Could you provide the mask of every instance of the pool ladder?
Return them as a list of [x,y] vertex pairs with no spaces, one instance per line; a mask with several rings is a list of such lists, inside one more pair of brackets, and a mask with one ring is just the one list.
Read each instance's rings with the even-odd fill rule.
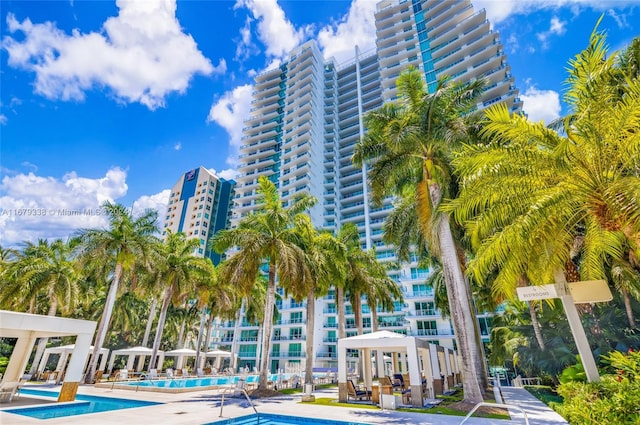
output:
[[[257,410],[255,406],[249,396],[245,388],[241,388],[239,389],[235,387],[231,388],[228,389],[232,389],[235,393],[235,391],[240,391],[245,397],[251,406],[258,417],[258,424],[259,422],[259,415]],[[219,417],[222,417],[224,404],[225,396],[225,395],[227,391],[226,390],[222,392],[222,397],[220,409]]]

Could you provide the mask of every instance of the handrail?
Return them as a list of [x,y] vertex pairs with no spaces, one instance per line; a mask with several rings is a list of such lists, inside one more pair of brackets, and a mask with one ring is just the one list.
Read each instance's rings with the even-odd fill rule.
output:
[[481,407],[496,407],[508,409],[515,409],[519,410],[523,413],[525,422],[526,425],[529,425],[528,417],[525,411],[521,408],[517,406],[508,404],[490,403],[485,402],[481,402],[476,404],[472,410],[467,414],[459,424],[460,425],[466,422],[468,418],[470,418],[477,409]]
[[[257,416],[258,412],[255,406],[249,396],[245,388],[241,388],[239,389],[235,387],[230,387],[232,388],[227,388],[234,391],[238,390],[242,393],[243,393],[245,397],[253,409]],[[224,402],[226,391],[222,391],[222,397],[220,409],[219,417],[222,417]]]

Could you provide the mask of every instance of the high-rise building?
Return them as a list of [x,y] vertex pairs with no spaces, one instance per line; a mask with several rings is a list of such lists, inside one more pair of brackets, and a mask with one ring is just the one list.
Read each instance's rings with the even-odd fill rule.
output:
[[214,264],[218,264],[222,257],[209,247],[208,241],[219,230],[229,227],[233,194],[233,189],[235,182],[226,180],[218,177],[201,166],[183,174],[172,188],[165,218],[164,227],[162,233],[165,237],[168,231],[174,233],[183,232],[190,238],[199,238],[200,246],[195,249],[194,255],[211,259]]
[[[422,71],[430,90],[434,90],[438,78],[449,74],[456,82],[484,78],[488,80],[487,88],[478,106],[479,110],[495,102],[505,102],[513,112],[521,112],[522,106],[497,33],[492,32],[483,11],[475,12],[469,0],[384,0],[378,4],[376,14],[376,50],[362,53],[355,47],[354,59],[345,65],[323,59],[314,41],[308,42],[292,51],[289,60],[278,68],[264,72],[255,78],[251,113],[244,130],[232,225],[255,208],[258,177],[266,176],[278,186],[283,200],[287,202],[299,192],[311,194],[320,200],[310,215],[317,226],[337,232],[343,224],[350,222],[357,224],[363,249],[375,248],[379,261],[396,261],[394,248],[385,244],[382,238],[384,220],[393,206],[390,199],[377,208],[370,203],[366,179],[367,167],[355,167],[351,160],[353,149],[364,133],[363,115],[396,97],[395,80],[407,66],[413,65]],[[310,360],[313,367],[337,367],[337,317],[335,294],[332,290],[327,296],[315,302],[314,359],[305,359],[305,305],[286,298],[277,302],[281,317],[274,330],[271,363],[272,372],[299,364],[303,369]],[[393,312],[376,311],[379,328],[426,338],[447,346],[453,346],[453,332],[450,322],[443,319],[435,307],[433,289],[424,283],[430,271],[419,268],[415,257],[412,262],[389,274],[403,287],[404,303],[396,303]],[[238,354],[240,367],[259,365],[259,328],[248,323],[219,322],[212,343],[230,347]],[[346,333],[350,336],[357,332],[351,304],[346,303]],[[372,331],[371,307],[364,302],[363,317],[365,331]],[[484,335],[488,332],[488,318],[483,316],[480,325]]]

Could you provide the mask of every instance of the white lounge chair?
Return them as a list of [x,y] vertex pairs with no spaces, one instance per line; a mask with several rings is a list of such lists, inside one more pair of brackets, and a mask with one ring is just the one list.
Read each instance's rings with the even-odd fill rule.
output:
[[147,377],[149,380],[154,379],[159,379],[159,377],[157,369],[150,369],[147,375]]
[[189,372],[187,368],[183,368],[182,371],[182,377],[184,378],[186,378],[190,377],[190,376]]
[[175,378],[173,369],[171,368],[167,368],[166,371],[166,375],[167,379],[173,379]]

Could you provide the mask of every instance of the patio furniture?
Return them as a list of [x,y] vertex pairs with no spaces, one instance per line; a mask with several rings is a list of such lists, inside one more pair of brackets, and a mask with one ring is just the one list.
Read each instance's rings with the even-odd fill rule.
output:
[[372,391],[361,389],[354,384],[352,380],[348,380],[347,382],[348,394],[348,398],[351,398],[359,400],[365,399],[366,400],[370,400],[372,395]]

